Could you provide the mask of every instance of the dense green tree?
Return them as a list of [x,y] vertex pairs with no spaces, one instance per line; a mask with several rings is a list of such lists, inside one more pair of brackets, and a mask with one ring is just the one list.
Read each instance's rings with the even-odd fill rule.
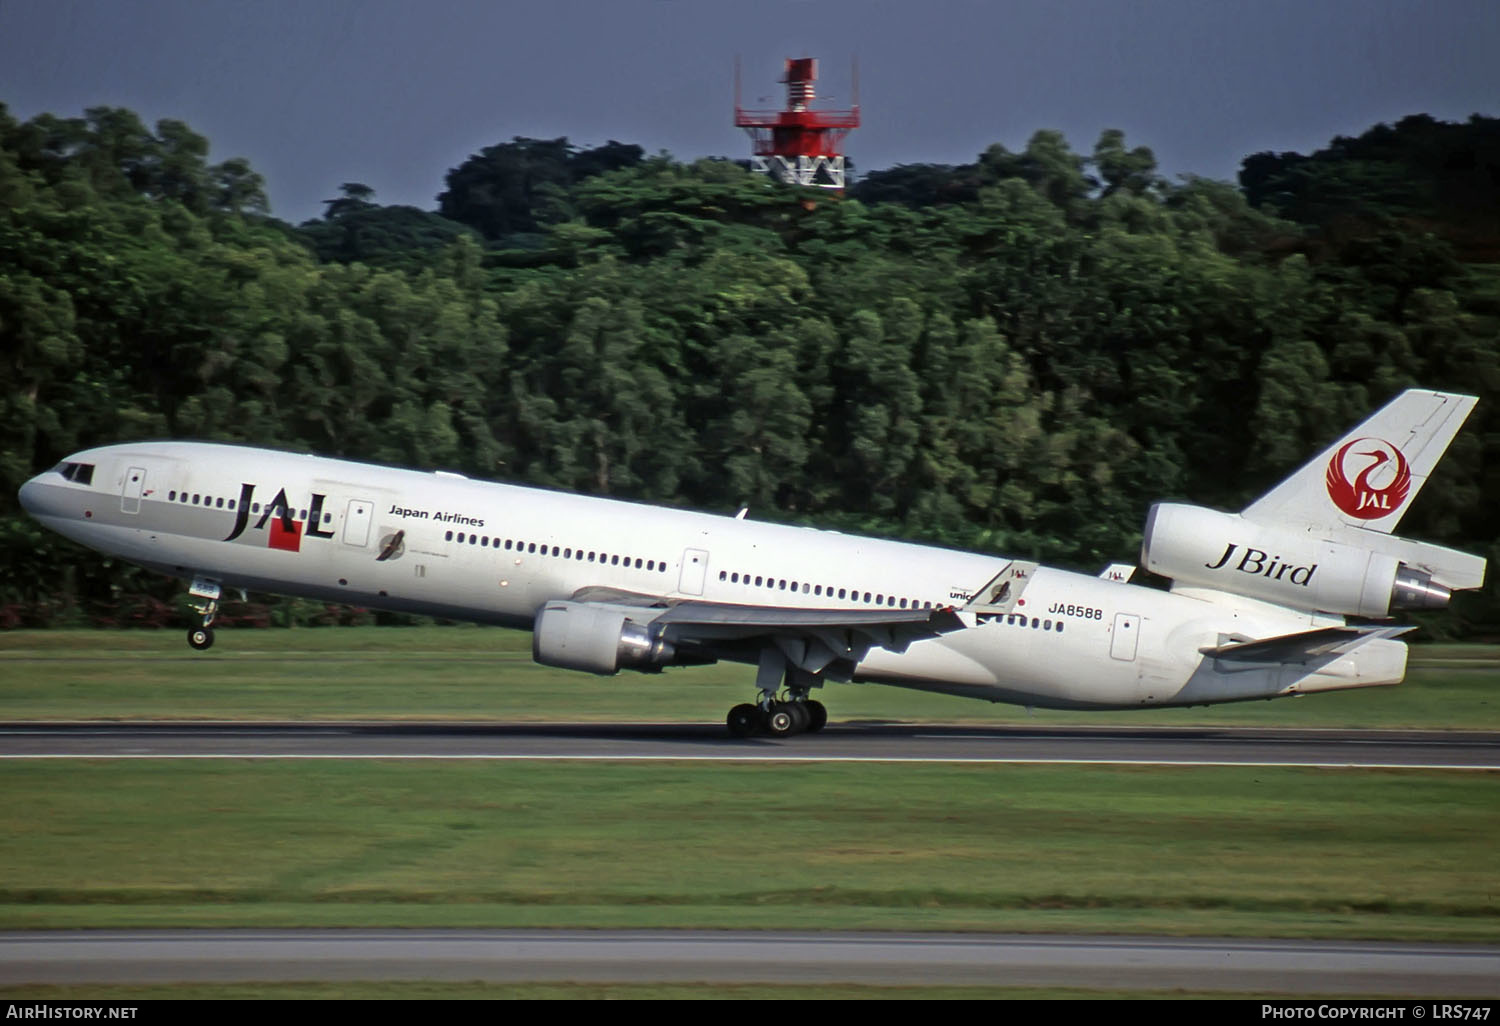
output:
[[[1037,132],[1019,154],[996,144],[962,167],[915,165],[867,175],[847,196],[782,186],[723,159],[681,163],[618,142],[580,151],[563,140],[515,140],[485,149],[450,172],[439,213],[378,205],[369,187],[347,182],[324,216],[294,229],[269,218],[263,179],[242,158],[209,165],[207,141],[178,121],[146,125],[117,107],[18,121],[0,106],[0,569],[0,624],[83,617],[145,589],[173,590],[132,569],[104,564],[16,515],[14,490],[27,475],[86,445],[157,435],[244,440],[730,512],[748,503],[759,518],[785,518],[1031,556],[1091,569],[1133,553],[1148,502],[1183,497],[1237,510],[1370,408],[1413,383],[1476,392],[1485,399],[1412,517],[1412,534],[1465,549],[1494,547],[1488,510],[1499,499],[1500,279],[1500,174],[1492,119],[1453,125],[1412,117],[1314,153],[1248,157],[1240,188],[1203,179],[1163,182],[1150,151],[1110,129],[1082,156],[1056,132]],[[1500,625],[1493,589],[1455,618],[1473,632]]]
[[478,238],[474,230],[436,214],[408,206],[380,206],[373,201],[374,189],[358,183],[344,183],[341,198],[325,201],[327,208],[323,219],[307,221],[297,228],[297,235],[311,247],[320,261],[347,263],[357,262],[418,272],[460,237]]
[[1107,197],[1122,190],[1139,196],[1157,185],[1155,156],[1149,148],[1142,146],[1126,151],[1124,133],[1116,129],[1108,129],[1103,132],[1096,144],[1091,162],[1097,170],[1103,186],[1102,195]]
[[850,190],[850,195],[866,204],[894,203],[914,208],[973,202],[983,182],[977,164],[963,165],[911,164],[864,174]]
[[573,215],[567,198],[573,185],[596,175],[638,164],[644,153],[640,147],[611,141],[600,147],[580,151],[564,138],[542,140],[517,137],[511,141],[486,148],[446,174],[447,189],[438,197],[440,215],[473,228],[492,241],[520,233],[536,233],[545,225],[566,221]]

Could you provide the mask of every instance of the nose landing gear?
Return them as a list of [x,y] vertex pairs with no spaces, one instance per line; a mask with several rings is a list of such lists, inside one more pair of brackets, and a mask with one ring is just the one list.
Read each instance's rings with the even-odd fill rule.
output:
[[204,578],[195,578],[190,587],[189,592],[194,610],[202,616],[202,626],[190,628],[187,633],[188,644],[195,650],[203,651],[211,647],[214,641],[214,632],[211,626],[216,614],[222,587],[217,582]]

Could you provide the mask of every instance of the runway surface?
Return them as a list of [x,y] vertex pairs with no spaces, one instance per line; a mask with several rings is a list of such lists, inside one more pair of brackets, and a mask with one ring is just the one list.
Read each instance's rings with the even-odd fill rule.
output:
[[[1272,995],[1418,995],[1446,999],[1493,996],[1500,992],[1500,947],[1401,943],[1001,935],[664,931],[410,930],[52,931],[0,933],[0,983],[298,980],[679,981],[777,983],[937,984],[1227,991]],[[881,723],[836,723],[818,735],[731,740],[721,724],[161,723],[0,723],[0,759],[495,759],[761,761],[857,761],[1428,768],[1465,771],[1500,770],[1500,734],[1473,732],[1288,730],[1284,729],[940,726]]]
[[1440,769],[1490,771],[1500,769],[1500,734],[1489,732],[1296,730],[1290,729],[1058,727],[990,727],[860,723],[831,724],[824,732],[784,738],[730,739],[721,724],[261,723],[150,723],[110,724],[0,723],[0,758],[313,758],[956,762],[1175,765],[1232,765]]
[[1448,998],[1493,996],[1500,988],[1500,948],[1429,944],[1070,936],[682,931],[407,930],[163,931],[0,933],[0,983],[86,983],[273,980],[688,981],[763,983],[971,984],[1147,989],[1233,990],[1272,995],[1345,994],[1427,995]]

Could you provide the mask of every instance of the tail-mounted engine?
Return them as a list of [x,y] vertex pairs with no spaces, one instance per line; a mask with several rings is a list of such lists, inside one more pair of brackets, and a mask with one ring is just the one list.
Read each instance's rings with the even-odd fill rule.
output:
[[545,604],[536,617],[533,638],[533,658],[540,664],[610,676],[624,667],[654,669],[671,663],[676,655],[674,646],[652,631],[650,625],[633,622],[620,608],[566,601],[553,601]]
[[[1387,617],[1395,609],[1434,609],[1446,607],[1454,589],[1480,586],[1484,560],[1435,546],[1373,533],[1367,540],[1349,532],[1330,538],[1333,532],[1268,526],[1231,514],[1180,504],[1156,504],[1148,515],[1142,547],[1142,566],[1181,585],[1199,586],[1255,598],[1298,609],[1373,618]],[[1474,562],[1478,562],[1478,581],[1472,580]],[[1412,557],[1423,557],[1419,566]]]

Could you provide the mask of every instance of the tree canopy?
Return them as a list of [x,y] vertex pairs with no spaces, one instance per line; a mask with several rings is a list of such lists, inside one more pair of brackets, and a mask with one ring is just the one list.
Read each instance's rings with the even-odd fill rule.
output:
[[[1237,510],[1399,389],[1414,385],[1478,393],[1484,400],[1405,526],[1415,536],[1496,556],[1489,509],[1500,498],[1498,333],[1500,232],[1495,120],[1476,118],[1460,126],[1411,117],[1310,155],[1249,156],[1239,186],[1202,179],[1163,180],[1150,149],[1107,130],[1086,155],[1044,130],[1017,154],[995,144],[964,166],[912,165],[869,174],[845,196],[783,186],[726,160],[674,161],[619,142],[582,150],[563,140],[518,139],[486,148],[450,172],[436,212],[380,205],[367,185],[343,182],[322,217],[294,228],[269,216],[262,179],[241,158],[208,164],[208,142],[175,120],[147,129],[131,111],[108,108],[18,122],[0,107],[0,561],[0,623],[83,618],[135,594],[170,595],[172,587],[47,535],[17,511],[14,491],[27,476],[86,445],[158,435],[244,441],[660,502],[780,518],[1049,560],[1089,570],[1134,554],[1147,504],[1176,497]],[[1492,589],[1436,623],[1493,632],[1500,608]]]

